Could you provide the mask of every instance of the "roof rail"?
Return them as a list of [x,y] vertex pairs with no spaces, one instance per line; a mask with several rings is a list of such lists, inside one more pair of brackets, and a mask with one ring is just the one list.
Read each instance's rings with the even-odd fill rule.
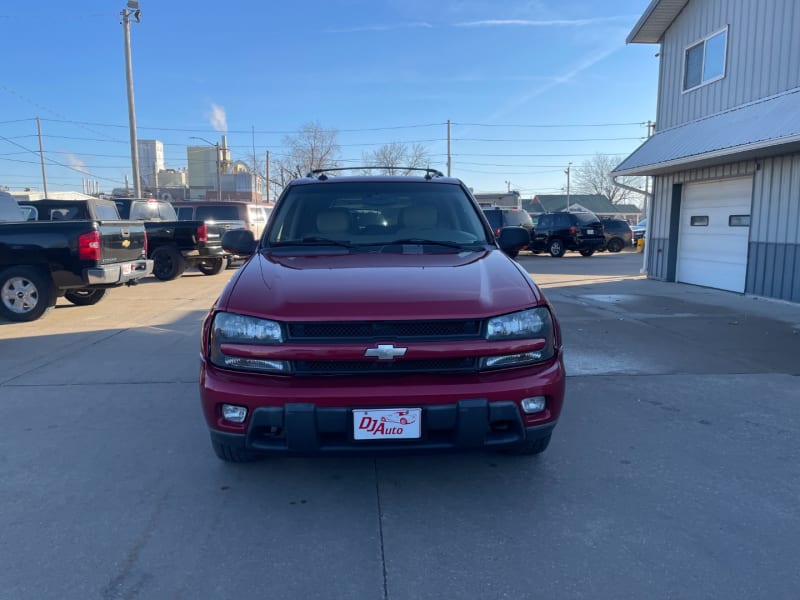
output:
[[379,165],[371,165],[367,166],[339,167],[334,168],[314,169],[310,171],[306,174],[306,178],[317,178],[320,180],[325,180],[328,178],[324,173],[338,171],[364,170],[373,169],[395,169],[403,171],[421,171],[426,172],[425,179],[431,179],[434,177],[444,177],[444,175],[440,170],[429,168],[406,167]]

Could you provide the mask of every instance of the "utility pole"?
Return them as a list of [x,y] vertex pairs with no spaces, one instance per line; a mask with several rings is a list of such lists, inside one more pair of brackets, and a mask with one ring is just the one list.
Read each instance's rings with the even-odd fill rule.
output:
[[136,124],[132,67],[130,39],[130,15],[134,16],[136,22],[139,23],[141,13],[138,0],[128,0],[127,7],[121,11],[123,29],[124,33],[124,43],[126,67],[126,77],[130,135],[132,172],[134,182],[135,198],[141,198],[141,183],[138,152],[138,146]]
[[36,117],[38,136],[39,148],[41,167],[43,187],[44,195],[46,199],[48,197],[47,180],[46,176],[45,163],[43,151],[43,146],[41,128],[40,118],[38,116]]
[[451,122],[449,118],[447,121],[447,176],[450,177],[451,175]]
[[222,202],[221,177],[220,150],[219,142],[217,143],[213,146],[215,146],[216,156],[216,170],[217,192],[217,198],[218,202]]
[[570,178],[571,162],[569,162],[567,168],[565,172],[567,176],[567,201],[566,212],[570,212]]
[[265,167],[266,181],[266,201],[268,205],[270,202],[270,152],[268,149],[266,152],[266,163]]
[[508,193],[510,193],[511,189],[511,182],[506,180],[507,181],[503,182],[507,184]]

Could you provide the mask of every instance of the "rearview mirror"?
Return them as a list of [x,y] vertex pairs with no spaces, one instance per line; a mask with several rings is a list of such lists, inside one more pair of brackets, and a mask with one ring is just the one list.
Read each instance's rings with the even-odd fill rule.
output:
[[242,229],[226,231],[221,240],[223,250],[229,253],[240,256],[251,256],[255,251],[257,244],[253,234],[250,230]]

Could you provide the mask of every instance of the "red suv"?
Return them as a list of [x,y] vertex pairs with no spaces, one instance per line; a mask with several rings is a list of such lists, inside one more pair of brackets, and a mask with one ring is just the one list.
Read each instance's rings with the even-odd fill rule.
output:
[[497,238],[463,182],[426,169],[425,176],[330,176],[318,171],[291,183],[279,198],[267,230],[258,242],[248,230],[228,231],[222,241],[228,253],[251,256],[232,278],[203,323],[200,395],[214,450],[223,461],[249,461],[262,454],[496,448],[532,455],[545,450],[561,410],[565,385],[561,334],[553,309],[527,273],[500,250],[516,247],[530,236],[525,228],[505,227]]

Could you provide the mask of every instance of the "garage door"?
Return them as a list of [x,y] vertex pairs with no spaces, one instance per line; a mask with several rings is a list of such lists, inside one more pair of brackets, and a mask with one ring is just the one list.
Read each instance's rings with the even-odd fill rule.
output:
[[752,188],[752,178],[685,184],[681,204],[677,266],[677,281],[744,293],[746,276]]

